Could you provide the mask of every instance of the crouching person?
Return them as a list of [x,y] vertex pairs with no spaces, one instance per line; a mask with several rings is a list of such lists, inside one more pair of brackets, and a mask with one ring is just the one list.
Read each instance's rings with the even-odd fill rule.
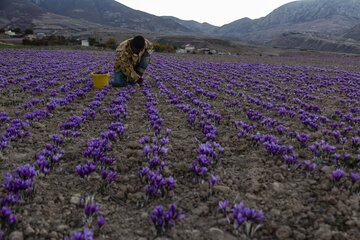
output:
[[116,50],[116,59],[114,67],[114,78],[112,84],[115,87],[124,87],[130,84],[136,84],[134,83],[142,84],[143,80],[142,77],[150,61],[150,55],[153,50],[153,44],[148,40],[141,36],[136,36],[136,37],[126,40],[119,44]]

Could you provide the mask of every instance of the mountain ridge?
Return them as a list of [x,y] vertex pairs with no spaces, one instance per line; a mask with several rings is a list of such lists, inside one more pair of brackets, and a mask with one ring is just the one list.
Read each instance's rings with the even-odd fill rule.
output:
[[[42,31],[46,30],[60,34],[80,34],[99,31],[117,32],[121,31],[174,35],[186,35],[214,37],[245,41],[251,43],[268,45],[278,47],[296,47],[301,42],[301,48],[306,48],[306,44],[311,42],[308,49],[314,49],[315,43],[319,43],[319,48],[324,49],[324,46],[336,46],[327,48],[331,51],[337,49],[336,44],[340,44],[342,39],[352,45],[359,45],[360,7],[360,0],[304,0],[287,3],[274,10],[269,14],[259,19],[242,18],[219,27],[206,23],[201,23],[191,20],[184,20],[170,16],[157,16],[130,8],[114,0],[59,0],[55,2],[51,0],[2,0],[0,4],[0,27],[9,26],[33,27]],[[357,49],[357,46],[349,46],[341,49]],[[297,33],[296,38],[290,33]],[[286,38],[289,42],[286,45]],[[304,40],[300,42],[299,38]],[[312,37],[314,41],[310,41]]]

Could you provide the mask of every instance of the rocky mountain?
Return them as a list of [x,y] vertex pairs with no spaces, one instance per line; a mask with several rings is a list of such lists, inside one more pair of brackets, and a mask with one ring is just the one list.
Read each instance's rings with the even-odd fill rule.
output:
[[276,9],[266,16],[258,19],[243,18],[228,24],[218,27],[213,26],[192,21],[186,21],[172,17],[165,17],[163,18],[170,19],[199,34],[221,37],[222,38],[246,41],[251,43],[267,45],[278,47],[288,48],[309,49],[327,51],[339,51],[353,53],[360,53],[360,0],[299,0],[284,5]]
[[355,26],[349,30],[344,34],[344,38],[351,39],[358,41],[360,41],[360,24],[359,24]]
[[175,17],[169,16],[162,16],[162,18],[167,20],[171,20],[189,29],[194,32],[202,34],[210,34],[215,31],[218,27],[215,26],[208,23],[200,23],[196,21],[192,20],[183,20]]
[[281,47],[310,49],[330,51],[360,52],[360,43],[352,41],[345,41],[344,37],[351,38],[356,41],[358,36],[352,29],[360,24],[360,0],[303,0],[289,3],[282,6],[275,10],[265,17],[253,20],[246,18],[241,19],[225,25],[215,30],[213,33],[219,36],[241,39],[249,42]]
[[345,52],[349,53],[360,54],[360,43],[352,39],[345,39],[338,37],[330,37],[326,35],[319,34],[313,33],[308,33],[290,32],[288,33],[284,33],[278,36],[272,40],[268,42],[268,45],[275,46],[283,48],[297,49],[306,50],[312,49],[313,50],[335,52]]
[[28,19],[36,18],[47,12],[29,1],[19,0],[1,0],[0,3],[0,27],[5,26],[11,24],[21,27],[23,27],[30,20]]
[[101,29],[117,31],[119,29],[125,29],[129,32],[134,31],[164,33],[190,33],[194,31],[187,28],[171,20],[167,20],[160,17],[132,9],[114,0],[0,0],[0,28],[8,26],[12,27],[17,26],[23,28],[39,28],[53,32],[57,30],[59,34],[65,32],[67,28],[74,31],[84,31],[92,29],[102,30]]
[[130,29],[135,30],[151,32],[171,32],[175,33],[180,32],[191,32],[191,30],[171,20],[165,20],[160,17],[132,9],[114,0],[36,0],[30,0],[38,6],[52,13],[69,17],[76,19],[81,19],[103,25]]
[[[282,6],[275,10],[265,17],[253,20],[247,18],[238,20],[234,22],[225,25],[215,30],[216,34],[228,36],[244,38],[248,40],[259,40],[265,42],[271,38],[287,31],[328,33],[329,34],[338,35],[350,29],[359,23],[360,23],[360,0],[303,0],[289,3]],[[273,36],[269,35],[269,32],[273,32]]]
[[301,0],[288,3],[276,9],[266,16],[258,19],[243,18],[228,24],[218,27],[209,24],[183,20],[169,16],[160,17],[132,9],[114,0],[0,0],[0,28],[18,26],[22,28],[31,27],[46,32],[69,35],[102,32],[114,33],[137,32],[166,35],[187,35],[239,40],[254,43],[280,47],[314,49],[333,51],[342,51],[353,52],[360,47],[360,0]]

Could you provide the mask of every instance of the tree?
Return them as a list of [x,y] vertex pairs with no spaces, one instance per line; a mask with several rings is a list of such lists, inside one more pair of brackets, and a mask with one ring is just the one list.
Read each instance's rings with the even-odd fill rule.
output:
[[16,28],[13,30],[16,34],[19,34],[23,31],[19,28]]
[[34,33],[32,29],[26,29],[24,32],[26,35],[33,34]]
[[155,42],[154,45],[154,50],[157,52],[167,52],[171,53],[175,52],[176,48],[174,46],[166,44],[166,45],[159,43]]
[[107,48],[116,49],[117,45],[117,40],[114,38],[110,38],[105,41],[105,45]]
[[94,46],[97,42],[95,38],[94,37],[90,37],[88,38],[89,44],[90,46]]

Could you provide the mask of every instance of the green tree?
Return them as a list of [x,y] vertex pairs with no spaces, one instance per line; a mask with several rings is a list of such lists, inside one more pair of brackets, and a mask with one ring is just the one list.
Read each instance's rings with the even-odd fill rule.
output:
[[105,41],[105,45],[107,48],[116,49],[117,45],[117,40],[114,38],[110,38]]

